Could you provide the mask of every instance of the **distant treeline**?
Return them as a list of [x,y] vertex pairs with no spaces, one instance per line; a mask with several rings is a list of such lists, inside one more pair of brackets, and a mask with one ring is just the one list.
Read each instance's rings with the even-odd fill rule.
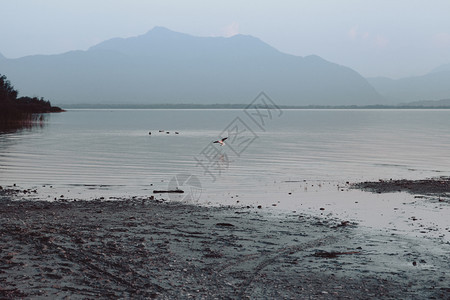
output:
[[[65,108],[70,109],[244,109],[248,107],[248,104],[147,104],[149,105],[143,104],[75,104],[71,105],[65,105]],[[309,105],[307,106],[279,105],[278,109],[450,109],[449,105],[436,106],[418,105],[370,105],[360,106],[356,105],[340,106]],[[259,109],[264,109],[265,107],[260,106]]]
[[52,106],[50,102],[42,98],[38,99],[37,97],[18,97],[18,91],[14,89],[14,88],[6,76],[0,74],[0,125],[4,126],[15,123],[23,123],[32,122],[35,118],[34,114],[56,112],[64,111],[61,108]]

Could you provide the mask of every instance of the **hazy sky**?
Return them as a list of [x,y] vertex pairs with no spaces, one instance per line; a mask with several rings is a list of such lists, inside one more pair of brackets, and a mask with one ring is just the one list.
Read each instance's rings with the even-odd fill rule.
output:
[[172,30],[200,36],[229,36],[239,33],[257,37],[283,52],[302,56],[316,54],[330,61],[351,67],[365,76],[385,76],[396,78],[412,75],[421,75],[440,65],[450,63],[450,0],[319,0],[275,1],[199,0],[187,1],[155,0],[0,0],[0,53],[9,58],[14,58],[36,54],[55,54],[73,50],[84,50],[97,43],[113,37],[128,37],[143,34],[155,26],[163,26]]

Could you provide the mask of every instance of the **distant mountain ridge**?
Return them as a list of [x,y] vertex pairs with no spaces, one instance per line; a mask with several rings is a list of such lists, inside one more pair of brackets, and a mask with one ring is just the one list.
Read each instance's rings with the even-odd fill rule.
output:
[[223,56],[231,54],[236,55],[250,54],[255,47],[258,47],[258,54],[261,55],[279,54],[279,51],[258,39],[254,37],[240,34],[229,38],[219,37],[197,37],[182,33],[172,31],[163,27],[156,27],[143,35],[135,37],[125,38],[114,38],[100,43],[90,48],[89,51],[102,50],[107,50],[119,52],[131,56],[142,56],[146,57],[174,55],[182,56],[187,55],[191,55],[195,57],[204,53],[217,56]]
[[436,101],[442,99],[446,99],[450,98],[450,63],[436,68],[424,75],[420,76],[408,77],[395,80],[383,77],[371,78],[367,78],[368,82],[384,97],[393,103],[413,102],[422,101]]
[[156,104],[165,103],[222,104],[249,103],[260,91],[264,91],[280,105],[361,105],[382,104],[386,101],[360,74],[349,68],[329,62],[317,56],[302,57],[285,54],[252,36],[238,35],[231,37],[198,37],[172,31],[162,27],[156,27],[143,35],[129,38],[114,38],[98,44],[85,51],[73,51],[57,55],[37,55],[14,59],[0,59],[0,71],[22,88],[19,93],[44,95],[57,105],[82,103],[91,104]]
[[439,66],[435,68],[431,71],[430,72],[430,73],[439,72],[446,71],[450,71],[450,63],[449,63],[447,64],[446,64]]

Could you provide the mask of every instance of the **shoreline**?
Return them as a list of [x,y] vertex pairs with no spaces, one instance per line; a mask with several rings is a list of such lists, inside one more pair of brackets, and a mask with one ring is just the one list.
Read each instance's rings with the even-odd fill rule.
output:
[[[182,109],[180,110],[189,109],[215,109],[222,110],[233,109],[238,110],[247,108],[248,104],[239,103],[233,104],[196,104],[192,103],[188,104],[184,104],[180,103],[176,104],[165,104],[161,103],[157,104],[93,104],[82,103],[78,104],[58,104],[68,109]],[[443,109],[450,109],[450,105],[410,105],[406,104],[392,105],[375,104],[373,105],[303,105],[299,106],[293,105],[278,105],[277,108],[285,110],[295,109],[308,110],[327,110],[331,109],[336,110],[345,110],[349,109],[353,110],[366,109],[376,109],[391,110],[396,109],[400,110]],[[261,107],[266,109],[269,107]]]
[[381,232],[365,229],[349,221],[292,212],[279,215],[268,209],[225,207],[206,207],[141,198],[100,201],[39,201],[15,200],[15,191],[3,189],[0,194],[0,266],[0,294],[2,298],[71,297],[82,298],[135,297],[165,299],[182,298],[225,298],[230,299],[255,298],[370,299],[429,298],[444,299],[450,292],[449,278],[448,244],[422,238],[414,239],[395,232]]

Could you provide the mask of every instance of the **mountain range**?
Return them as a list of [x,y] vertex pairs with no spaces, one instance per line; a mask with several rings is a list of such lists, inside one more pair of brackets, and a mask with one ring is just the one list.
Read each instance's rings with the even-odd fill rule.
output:
[[0,56],[0,72],[18,87],[20,94],[42,96],[61,106],[69,104],[224,104],[249,103],[263,90],[279,105],[359,105],[390,104],[403,101],[406,96],[411,101],[450,98],[450,91],[441,74],[449,71],[437,70],[435,75],[438,79],[429,80],[442,89],[432,86],[434,93],[422,92],[423,98],[417,98],[415,93],[404,92],[399,96],[397,90],[405,89],[409,83],[383,78],[365,78],[350,68],[327,61],[318,56],[301,57],[283,53],[254,37],[240,34],[230,37],[198,37],[172,31],[162,27],[156,27],[142,35],[128,38],[114,38],[98,44],[85,51],[73,51],[56,55],[37,55],[11,59]]
[[423,101],[436,101],[450,98],[450,64],[446,65],[443,65],[422,76],[416,76],[397,79],[396,80],[383,77],[371,78],[367,78],[368,81],[381,95],[392,103],[414,102]]

